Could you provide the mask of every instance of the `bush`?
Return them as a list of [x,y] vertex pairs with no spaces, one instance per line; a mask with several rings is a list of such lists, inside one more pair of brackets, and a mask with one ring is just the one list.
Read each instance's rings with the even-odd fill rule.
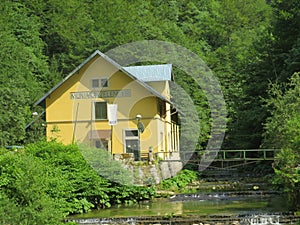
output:
[[0,156],[0,217],[1,224],[58,224],[63,217],[64,213],[61,207],[63,204],[63,199],[52,197],[49,193],[51,187],[63,186],[63,180],[61,180],[57,169],[43,163],[43,161],[32,156],[21,153],[8,152]]
[[34,144],[26,146],[26,152],[42,159],[47,163],[59,169],[63,175],[68,185],[61,191],[59,189],[53,189],[52,196],[58,195],[65,199],[67,203],[65,210],[69,213],[82,213],[88,211],[93,208],[101,208],[110,206],[110,201],[107,188],[110,184],[109,181],[101,177],[87,164],[76,145],[64,145],[60,143],[52,142],[42,142]]
[[133,177],[130,171],[123,167],[122,163],[113,159],[112,155],[106,150],[80,145],[79,148],[81,153],[85,160],[97,173],[99,175],[115,183],[123,184],[128,185],[133,184]]
[[[113,204],[132,204],[145,199],[150,199],[156,194],[153,188],[129,186],[122,185],[108,180],[100,176],[84,159],[79,149],[76,145],[65,145],[54,142],[38,142],[40,143],[30,144],[20,151],[9,151],[5,149],[0,149],[0,224],[59,224],[62,219],[69,214],[82,213],[92,209],[109,207]],[[91,153],[95,153],[95,149],[85,149]],[[111,169],[115,170],[116,166]]]
[[160,189],[169,190],[175,191],[185,187],[186,186],[192,182],[198,179],[198,173],[194,171],[188,170],[182,170],[175,176],[171,178],[163,180],[159,187]]

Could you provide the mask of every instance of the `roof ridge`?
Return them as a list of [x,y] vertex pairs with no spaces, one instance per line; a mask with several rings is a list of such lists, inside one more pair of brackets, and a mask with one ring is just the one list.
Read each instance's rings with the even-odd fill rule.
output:
[[34,106],[41,104],[44,100],[58,88],[65,82],[73,76],[78,71],[84,66],[97,55],[101,56],[103,58],[113,65],[118,69],[136,81],[145,88],[153,94],[163,100],[172,104],[170,101],[159,93],[153,88],[152,87],[141,80],[140,80],[135,76],[131,73],[127,71],[120,65],[112,59],[100,51],[96,50],[78,66],[56,85],[52,88],[43,96],[37,101],[34,104]]

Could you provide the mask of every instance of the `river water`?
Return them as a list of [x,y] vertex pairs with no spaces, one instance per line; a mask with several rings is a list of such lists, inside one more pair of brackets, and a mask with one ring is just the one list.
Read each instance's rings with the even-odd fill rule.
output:
[[[272,193],[252,192],[229,193],[231,192],[221,193],[216,192],[205,194],[199,193],[174,195],[169,198],[152,200],[131,206],[117,206],[106,209],[94,211],[72,217],[72,219],[81,219],[84,225],[84,219],[98,218],[97,221],[101,221],[101,218],[120,218],[153,217],[172,218],[178,216],[187,218],[188,217],[210,216],[215,218],[230,216],[244,216],[245,224],[257,224],[263,225],[270,224],[279,224],[279,218],[281,215],[289,213],[288,203],[285,197],[281,195]],[[95,224],[104,224],[100,222]]]

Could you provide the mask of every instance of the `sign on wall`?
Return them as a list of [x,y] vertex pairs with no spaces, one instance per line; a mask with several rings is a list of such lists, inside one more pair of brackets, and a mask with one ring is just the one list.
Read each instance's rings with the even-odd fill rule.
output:
[[107,113],[109,125],[116,125],[117,123],[117,104],[107,104]]
[[75,92],[71,92],[70,95],[71,100],[78,99],[85,99],[104,98],[118,98],[127,97],[131,97],[131,90],[129,89],[126,89],[122,90],[116,90],[98,91],[91,91]]

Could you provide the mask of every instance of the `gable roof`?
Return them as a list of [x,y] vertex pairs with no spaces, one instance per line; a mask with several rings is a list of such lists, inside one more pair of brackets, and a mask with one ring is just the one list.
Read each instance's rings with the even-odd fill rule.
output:
[[171,81],[172,79],[172,65],[170,64],[164,64],[162,65],[155,65],[137,66],[123,67],[124,70],[132,74],[138,79],[144,82],[159,81]]
[[74,75],[91,60],[97,55],[98,55],[113,65],[119,70],[126,74],[142,86],[151,93],[156,96],[162,100],[172,104],[169,100],[158,92],[153,88],[141,80],[140,80],[129,71],[125,70],[124,67],[123,67],[113,60],[103,53],[98,50],[97,50],[89,56],[85,61],[78,66],[67,76],[64,79],[51,89],[43,96],[37,101],[36,101],[34,105],[39,105],[43,103],[47,97],[51,94],[57,89],[65,82],[69,79]]

